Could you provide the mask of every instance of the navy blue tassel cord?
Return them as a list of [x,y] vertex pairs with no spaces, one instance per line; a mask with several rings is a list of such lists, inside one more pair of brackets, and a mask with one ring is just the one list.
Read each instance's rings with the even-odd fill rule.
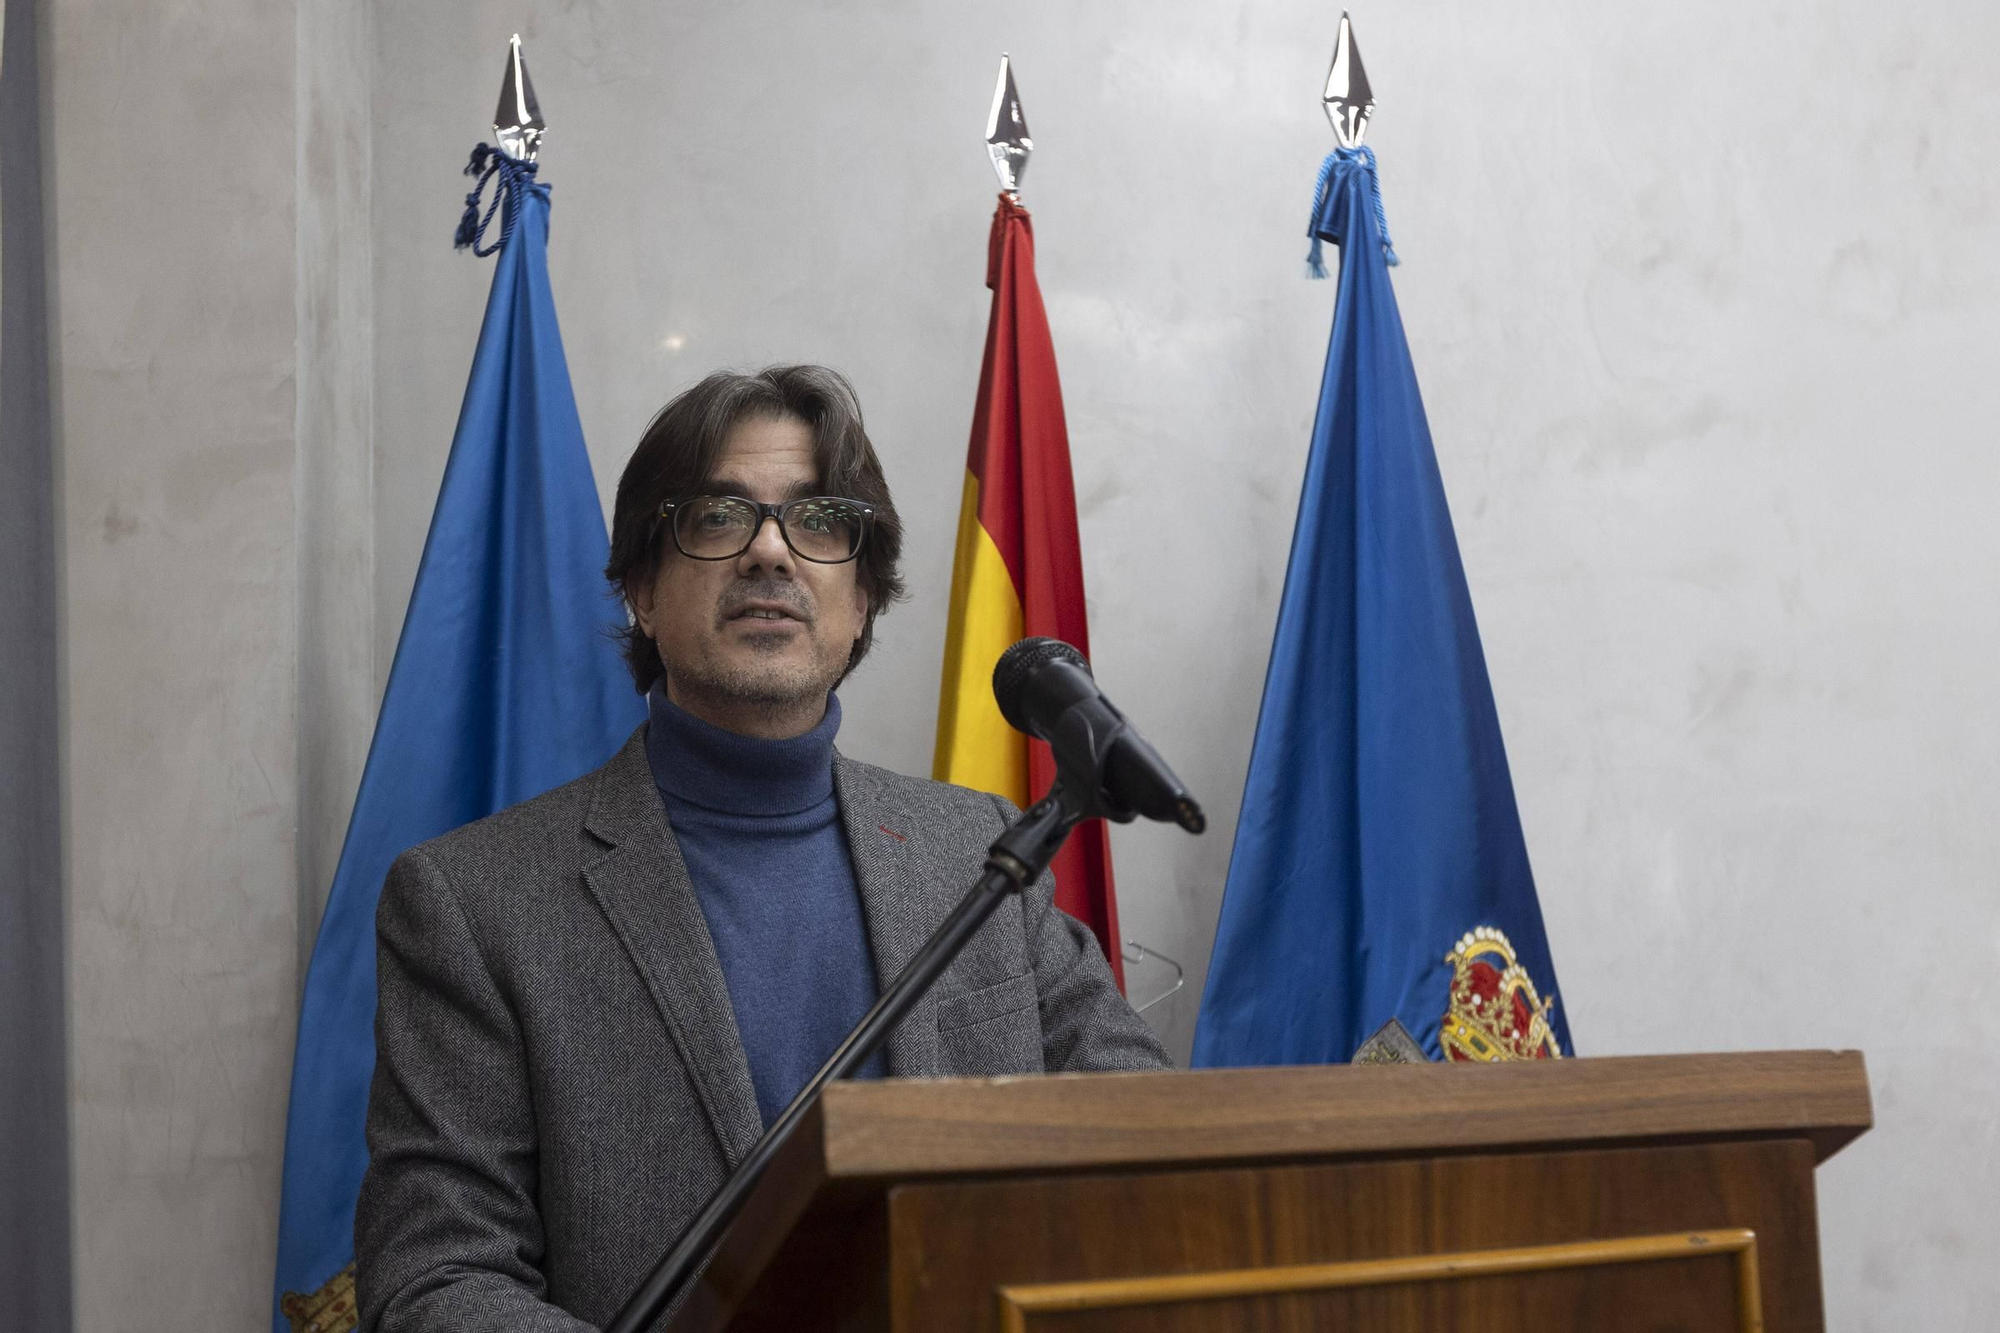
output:
[[1322,258],[1322,242],[1318,232],[1319,220],[1336,163],[1342,161],[1359,161],[1367,174],[1374,214],[1382,242],[1386,265],[1393,267],[1399,264],[1389,233],[1382,201],[1375,155],[1369,147],[1362,145],[1352,148],[1337,148],[1328,154],[1321,164],[1317,177],[1308,229],[1311,244],[1307,260],[1307,274],[1314,279],[1324,279],[1329,275]]
[[[481,143],[473,149],[463,174],[478,178],[474,188],[465,198],[465,207],[454,237],[454,249],[472,248],[475,257],[491,256],[504,246],[518,219],[524,191],[535,191],[546,197],[549,187],[535,182],[537,162],[518,160],[487,144]],[[482,249],[481,243],[496,213],[502,214],[499,237]],[[499,181],[482,217],[480,210],[482,194],[497,174]]]

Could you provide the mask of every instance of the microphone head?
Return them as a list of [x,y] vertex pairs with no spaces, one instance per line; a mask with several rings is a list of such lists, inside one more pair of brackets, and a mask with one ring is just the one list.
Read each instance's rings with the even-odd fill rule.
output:
[[1029,679],[1046,664],[1057,661],[1067,662],[1089,674],[1089,663],[1075,647],[1060,640],[1044,637],[1029,637],[1012,644],[999,658],[993,673],[993,689],[1000,712],[1009,725],[1028,735],[1039,736],[1024,706]]

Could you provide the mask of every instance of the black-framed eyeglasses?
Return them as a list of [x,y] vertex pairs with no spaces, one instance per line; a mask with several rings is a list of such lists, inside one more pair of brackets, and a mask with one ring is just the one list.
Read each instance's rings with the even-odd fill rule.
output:
[[682,554],[697,560],[723,560],[738,557],[748,548],[766,519],[776,519],[787,546],[801,558],[815,563],[838,564],[853,560],[860,552],[875,511],[869,506],[850,499],[826,496],[805,497],[780,504],[769,504],[731,495],[703,495],[662,502],[657,518],[670,522],[675,545]]

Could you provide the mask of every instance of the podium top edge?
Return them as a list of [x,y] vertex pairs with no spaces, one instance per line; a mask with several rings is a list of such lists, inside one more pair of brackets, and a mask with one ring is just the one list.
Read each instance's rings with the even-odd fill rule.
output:
[[1590,1058],[1486,1065],[1325,1066],[853,1082],[829,1086],[816,1113],[825,1177],[858,1181],[1241,1164],[1656,1143],[1789,1137],[1808,1139],[1821,1162],[1872,1126],[1872,1106],[1862,1053],[1820,1050]]

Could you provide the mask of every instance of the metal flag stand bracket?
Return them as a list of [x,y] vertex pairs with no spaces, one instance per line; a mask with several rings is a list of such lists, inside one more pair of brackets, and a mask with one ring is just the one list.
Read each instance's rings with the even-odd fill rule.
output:
[[1180,962],[1154,949],[1150,949],[1135,939],[1127,938],[1122,949],[1122,955],[1127,965],[1136,965],[1151,959],[1172,968],[1174,977],[1164,990],[1144,1002],[1132,1005],[1135,1012],[1142,1014],[1170,997],[1185,987],[1185,968]]

